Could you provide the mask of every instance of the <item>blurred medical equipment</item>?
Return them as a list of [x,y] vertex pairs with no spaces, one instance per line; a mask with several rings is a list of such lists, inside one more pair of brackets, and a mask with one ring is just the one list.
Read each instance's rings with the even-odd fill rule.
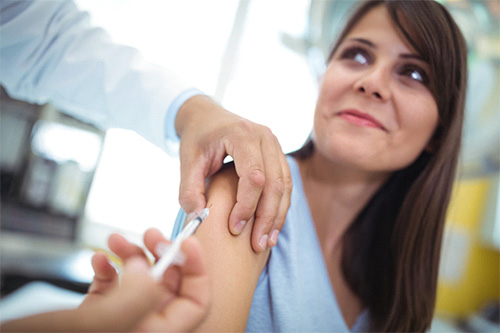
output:
[[0,95],[2,101],[0,109],[0,141],[1,201],[0,252],[2,279],[2,296],[34,278],[53,282],[84,293],[93,276],[89,262],[92,250],[80,248],[77,242],[80,220],[83,214],[88,194],[101,151],[104,133],[92,126],[60,113],[49,105],[35,105],[11,99],[2,88]]

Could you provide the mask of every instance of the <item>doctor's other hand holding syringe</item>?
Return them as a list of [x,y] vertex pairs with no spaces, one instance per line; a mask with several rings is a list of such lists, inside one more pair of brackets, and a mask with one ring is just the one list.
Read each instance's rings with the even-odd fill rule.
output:
[[[181,248],[184,258],[182,265],[170,266],[160,280],[154,278],[147,258],[142,248],[129,242],[119,234],[112,234],[108,241],[110,249],[123,260],[124,264],[120,277],[103,252],[96,253],[91,260],[95,275],[87,296],[77,309],[49,312],[1,323],[0,332],[11,332],[49,331],[53,332],[86,331],[100,332],[111,331],[192,331],[199,325],[208,313],[210,301],[209,279],[205,265],[202,259],[200,245],[193,236],[182,241]],[[149,249],[160,248],[168,242],[157,229],[149,229],[144,236],[144,242]],[[154,254],[158,260],[158,255]]]

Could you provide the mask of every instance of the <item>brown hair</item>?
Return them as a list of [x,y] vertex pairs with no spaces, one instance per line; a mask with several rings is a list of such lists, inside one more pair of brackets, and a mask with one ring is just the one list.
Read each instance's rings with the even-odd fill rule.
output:
[[[432,0],[407,1],[397,0],[370,0],[362,2],[347,23],[331,53],[329,59],[333,56],[339,45],[356,24],[374,7],[382,5],[387,9],[394,23],[417,52],[429,63],[431,71],[430,88],[438,107],[439,123],[433,138],[433,149],[431,153],[424,151],[410,166],[395,172],[373,197],[353,222],[343,237],[343,253],[342,268],[346,281],[370,312],[371,325],[370,329],[380,331],[424,331],[430,328],[434,310],[441,245],[446,214],[455,177],[461,142],[467,72],[467,52],[464,38],[448,11],[440,4]],[[302,148],[291,154],[299,158],[307,158],[314,151],[314,142],[310,137]]]

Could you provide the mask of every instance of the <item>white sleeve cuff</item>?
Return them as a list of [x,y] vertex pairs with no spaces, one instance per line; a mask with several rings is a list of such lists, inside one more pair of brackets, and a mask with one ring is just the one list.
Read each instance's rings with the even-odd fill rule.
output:
[[194,96],[199,95],[206,95],[196,88],[186,90],[177,96],[171,104],[167,112],[165,122],[165,133],[166,145],[167,153],[172,156],[177,156],[178,154],[180,138],[177,133],[175,127],[175,120],[178,112],[181,106],[189,99]]

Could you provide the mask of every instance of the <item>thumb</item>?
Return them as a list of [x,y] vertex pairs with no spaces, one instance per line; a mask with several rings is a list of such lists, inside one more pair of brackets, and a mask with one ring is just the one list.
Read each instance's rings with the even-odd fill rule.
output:
[[179,201],[182,208],[186,213],[198,212],[206,207],[205,190],[205,178],[207,177],[206,166],[203,159],[199,158],[185,158],[181,160],[181,172],[179,196]]

